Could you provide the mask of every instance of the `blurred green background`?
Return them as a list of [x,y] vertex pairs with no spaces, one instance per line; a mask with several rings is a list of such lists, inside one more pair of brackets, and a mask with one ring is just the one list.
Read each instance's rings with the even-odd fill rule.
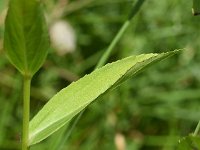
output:
[[[159,63],[128,81],[118,88],[100,98],[88,108],[69,138],[67,138],[67,127],[65,127],[40,144],[32,147],[31,150],[79,150],[171,150],[175,149],[179,138],[194,131],[200,116],[200,24],[200,16],[192,17],[192,1],[184,0],[146,0],[146,1],[126,32],[116,47],[109,61],[110,62],[132,55],[155,52],[163,52],[180,48],[186,48],[182,53]],[[47,59],[43,67],[34,77],[32,82],[31,97],[31,117],[58,91],[84,75],[92,71],[103,53],[126,19],[135,1],[129,0],[43,0],[50,32],[50,37],[52,45]],[[3,50],[3,42],[4,20],[8,4],[8,0],[0,0],[0,150],[14,150],[19,149],[22,115],[22,79],[20,75],[8,61]]]

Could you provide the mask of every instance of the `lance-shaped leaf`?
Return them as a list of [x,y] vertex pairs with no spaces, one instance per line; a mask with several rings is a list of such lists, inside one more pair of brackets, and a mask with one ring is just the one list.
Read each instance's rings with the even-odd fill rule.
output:
[[87,106],[101,95],[108,91],[110,89],[112,89],[118,86],[124,81],[133,75],[137,73],[149,65],[165,58],[178,52],[179,51],[172,51],[172,52],[157,54],[144,54],[136,56],[131,56],[113,63],[108,64],[101,68],[96,70],[90,74],[85,76],[77,81],[71,84],[67,87],[63,89],[54,96],[39,112],[30,122],[29,135],[29,145],[37,143],[44,139],[57,130],[72,119],[76,115]]
[[8,57],[11,62],[22,74],[31,76],[40,68],[44,61],[48,52],[49,46],[48,32],[43,14],[39,0],[10,0],[9,7],[7,15],[5,24],[4,43],[4,48],[6,51]]

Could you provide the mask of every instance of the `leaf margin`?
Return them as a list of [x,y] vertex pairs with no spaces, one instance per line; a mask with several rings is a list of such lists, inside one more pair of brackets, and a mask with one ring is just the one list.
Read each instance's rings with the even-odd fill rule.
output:
[[[135,73],[138,73],[142,71],[142,69],[137,69],[133,70],[135,71],[128,69],[127,68],[126,73],[130,71],[130,73],[128,77],[121,77],[124,75],[121,75],[117,81],[118,82],[116,82],[109,86],[108,90],[107,88],[103,93],[101,93],[95,98],[90,102],[85,104],[84,106],[80,107],[82,109],[77,109],[75,115],[74,114],[74,110],[70,115],[70,112],[68,117],[66,116],[61,119],[60,120],[60,124],[56,124],[60,127],[58,127],[48,135],[42,138],[36,139],[38,138],[33,137],[35,136],[37,137],[37,134],[41,132],[39,131],[43,131],[42,130],[35,132],[32,133],[31,131],[35,129],[31,129],[34,125],[34,121],[36,117],[39,113],[40,114],[43,109],[45,109],[46,105],[51,102],[49,102],[45,105],[31,121],[30,124],[30,130],[29,130],[31,134],[29,136],[29,145],[32,145],[37,143],[44,139],[54,132],[56,131],[61,127],[66,123],[68,122],[83,109],[86,107],[100,96],[111,89],[111,90],[115,88],[125,80],[121,78],[129,78],[133,75],[131,72]],[[125,58],[121,60],[115,61],[117,62],[110,63],[92,72],[91,74],[95,72],[97,72],[103,68],[110,66],[108,65],[113,65],[114,63],[118,63],[123,60],[135,57],[147,55],[152,55],[151,57],[146,60],[138,62],[130,68],[134,68],[136,65],[140,68],[142,63],[144,63],[144,61],[146,61],[146,63],[148,63],[141,67],[144,68],[144,66],[148,66],[154,62],[155,64],[155,60],[157,60],[156,62],[166,58],[172,55],[179,53],[182,49],[178,49],[180,50],[176,50],[169,52],[163,53],[157,54],[159,53],[142,54],[137,56],[132,56]],[[58,94],[72,85],[70,83],[70,85],[60,91],[50,99],[50,101]],[[84,77],[73,83],[72,84],[76,83],[80,80],[88,76],[89,75],[85,75]],[[156,57],[158,57],[157,59],[153,60],[148,60],[152,58],[152,59]],[[66,122],[66,118],[71,118],[69,119]],[[47,128],[43,128],[45,129],[43,130],[48,129],[49,125]],[[120,82],[119,79],[122,79]],[[37,120],[36,123],[37,125]],[[35,138],[36,140],[33,139]],[[43,117],[45,117],[44,115]],[[77,111],[78,110],[80,111]]]

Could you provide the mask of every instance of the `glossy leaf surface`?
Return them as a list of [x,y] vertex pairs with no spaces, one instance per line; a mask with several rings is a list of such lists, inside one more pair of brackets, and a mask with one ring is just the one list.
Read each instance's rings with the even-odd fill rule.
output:
[[128,57],[124,59],[108,64],[101,68],[94,71],[90,74],[85,76],[77,81],[71,84],[67,87],[63,89],[54,96],[53,97],[30,122],[29,139],[29,145],[37,143],[44,139],[57,130],[72,119],[76,115],[87,106],[101,95],[109,90],[114,88],[120,85],[121,83],[151,64],[163,59],[176,53],[180,51],[172,51],[172,52],[157,54],[143,54],[141,55]]

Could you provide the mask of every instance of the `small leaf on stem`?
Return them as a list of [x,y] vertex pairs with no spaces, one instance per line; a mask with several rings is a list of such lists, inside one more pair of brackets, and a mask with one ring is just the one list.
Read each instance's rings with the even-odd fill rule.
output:
[[4,48],[11,63],[24,75],[29,76],[33,76],[36,71],[40,68],[44,61],[48,52],[49,46],[49,41],[47,28],[44,16],[42,11],[40,2],[36,0],[11,0],[10,2],[5,24],[4,43]]

